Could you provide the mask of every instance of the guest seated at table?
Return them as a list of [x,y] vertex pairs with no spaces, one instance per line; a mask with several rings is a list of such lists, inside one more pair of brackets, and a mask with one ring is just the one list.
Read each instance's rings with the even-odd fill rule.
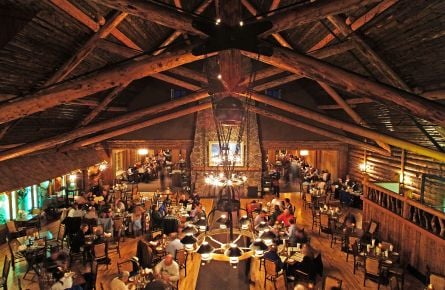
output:
[[124,202],[123,204],[122,200],[118,199],[115,202],[115,211],[118,212],[122,213],[125,212],[126,208]]
[[53,277],[56,282],[51,286],[51,290],[57,290],[76,289],[83,289],[78,287],[73,287],[73,274],[69,274],[65,275],[65,273],[59,268],[53,273]]
[[108,233],[113,233],[113,223],[112,219],[107,212],[102,212],[100,218],[98,218],[98,223],[99,225],[103,225],[104,231]]
[[178,204],[184,207],[186,207],[188,204],[188,200],[186,198],[185,194],[181,194],[181,195],[178,201]]
[[278,205],[281,209],[283,205],[281,200],[277,197],[276,197],[272,199],[271,204],[273,206]]
[[251,201],[251,202],[247,204],[246,209],[248,216],[251,216],[253,212],[260,208],[261,208],[260,202],[259,204],[256,200],[255,200]]
[[200,202],[200,198],[197,192],[193,192],[193,193],[190,197],[191,203],[195,206],[199,204]]
[[173,260],[173,256],[171,254],[167,254],[164,259],[155,266],[155,276],[171,284],[175,283],[179,280],[180,276],[179,269],[179,265]]
[[96,236],[93,242],[93,244],[99,244],[104,243],[107,241],[104,238],[104,232],[102,227],[97,227],[94,233],[95,237]]
[[184,248],[184,245],[181,243],[179,237],[178,239],[178,234],[177,232],[173,232],[169,234],[169,241],[166,247],[166,252],[176,258],[176,251]]
[[86,219],[88,219],[93,220],[93,219],[97,220],[98,218],[97,212],[96,211],[94,207],[90,206],[89,206],[86,213],[83,218]]
[[161,279],[153,279],[152,281],[148,283],[145,287],[145,290],[166,290],[171,289],[171,285],[168,284],[168,283]]
[[74,253],[79,253],[82,246],[84,246],[85,242],[85,235],[87,235],[89,231],[89,226],[86,224],[82,224],[80,227],[80,228],[77,233],[71,236],[69,240],[70,242],[70,251]]
[[141,206],[137,205],[138,206],[135,206],[132,212],[132,226],[133,234],[135,235],[139,235],[141,230],[142,230],[142,220],[141,222],[142,215],[145,211]]
[[298,230],[295,219],[293,218],[289,219],[289,221],[290,226],[287,231],[287,233],[289,237],[289,242],[292,243],[297,243],[297,232]]
[[161,228],[162,224],[162,217],[158,210],[158,208],[156,204],[154,204],[151,209],[150,216],[151,229],[152,228]]
[[107,204],[111,203],[112,199],[112,196],[109,194],[108,190],[103,189],[102,191],[102,195],[104,199],[103,202],[104,200],[105,204]]
[[172,209],[168,209],[167,214],[163,219],[161,224],[162,224],[163,233],[167,235],[174,232],[177,232],[178,228],[179,221],[178,220],[172,213]]
[[111,281],[110,285],[110,289],[113,290],[126,290],[130,289],[129,285],[127,284],[129,280],[130,274],[128,271],[122,271],[122,273],[121,273]]
[[264,259],[270,260],[276,263],[277,267],[277,269],[276,267],[277,272],[281,271],[284,267],[283,263],[280,257],[277,252],[277,246],[276,244],[272,244],[269,248],[269,249],[264,255]]
[[73,203],[73,204],[69,211],[67,216],[70,217],[83,217],[84,213],[84,211],[80,209],[79,210],[79,205],[77,203]]
[[277,221],[281,223],[282,221],[287,228],[290,225],[289,220],[293,218],[293,216],[289,211],[288,209],[285,209],[282,214],[277,217]]
[[281,210],[280,206],[276,205],[274,205],[274,210],[272,214],[270,215],[269,220],[269,225],[273,226],[277,220],[278,216],[282,214],[282,210]]
[[292,214],[294,214],[294,206],[290,203],[290,199],[289,198],[285,198],[284,203],[284,208],[290,210],[288,211]]
[[254,225],[255,227],[261,223],[262,222],[267,222],[267,214],[266,216],[267,212],[264,210],[262,210],[256,217],[254,221]]
[[202,204],[197,204],[195,208],[195,209],[192,210],[190,214],[190,219],[191,217],[192,222],[195,222],[201,219],[201,217],[206,217],[206,215],[202,208]]
[[303,259],[301,262],[297,262],[294,266],[290,267],[289,271],[293,274],[295,270],[298,270],[309,275],[309,279],[313,281],[315,280],[316,272],[316,270],[314,264],[314,250],[308,243],[304,244],[301,251],[304,256],[303,255]]

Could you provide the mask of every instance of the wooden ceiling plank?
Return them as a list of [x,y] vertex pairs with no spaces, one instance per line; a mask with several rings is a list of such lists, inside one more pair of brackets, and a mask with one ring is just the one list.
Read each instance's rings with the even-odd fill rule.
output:
[[75,129],[69,132],[59,135],[20,146],[0,153],[0,162],[5,160],[14,158],[41,150],[52,148],[60,144],[108,129],[124,125],[138,120],[145,116],[170,110],[183,105],[202,100],[208,97],[208,93],[204,91],[200,91],[188,95],[179,99],[135,111],[98,123]]
[[201,89],[201,87],[175,78],[165,74],[157,73],[159,74],[154,74],[150,76],[152,77],[162,81],[175,85],[180,87],[185,88],[192,91],[196,91],[200,89]]
[[[101,103],[99,101],[82,99],[79,99],[72,102],[65,104],[68,105],[72,105],[87,106],[94,109],[96,107]],[[125,107],[111,106],[104,109],[105,111],[116,112],[125,112],[129,110]]]
[[48,86],[63,80],[94,50],[99,39],[107,37],[125,18],[129,14],[118,11],[115,11],[104,25],[96,32],[78,49],[74,55],[73,55],[46,81],[44,86]]
[[273,0],[269,9],[269,11],[273,11],[277,9],[279,7],[281,0]]
[[307,23],[323,19],[330,15],[336,15],[347,11],[354,10],[372,3],[380,2],[380,0],[322,0],[309,3],[303,6],[299,6],[294,9],[286,10],[281,13],[277,12],[265,19],[273,23],[273,28],[262,34],[262,36],[265,36],[292,28]]
[[[401,110],[437,124],[445,126],[445,105],[431,101],[416,95],[391,86],[373,81],[352,72],[347,71],[322,61],[285,48],[274,48],[274,54],[271,56],[261,56],[259,60],[266,63],[280,68],[293,73],[302,75],[305,77],[324,82],[332,86],[349,92],[356,95],[362,95],[380,102],[386,103],[390,102],[396,105]],[[242,54],[258,60],[258,55],[244,50]]]
[[[361,16],[351,24],[351,28],[355,31],[362,27],[364,25],[369,22],[382,13],[391,7],[399,1],[397,0],[385,0],[380,3]],[[322,48],[329,44],[329,43],[336,38],[334,37],[340,32],[336,29],[333,31],[334,35],[330,33],[316,44],[307,51],[314,51]]]
[[195,81],[199,82],[203,84],[207,84],[207,78],[204,74],[191,69],[185,68],[187,67],[179,66],[181,67],[177,67],[170,70],[168,71],[170,72]]
[[[351,98],[353,99],[348,99],[344,101],[350,106],[354,106],[358,104],[371,103],[375,102],[374,101],[368,98]],[[341,109],[343,108],[338,105],[320,105],[316,108],[323,110],[328,110]]]
[[68,1],[69,0],[50,0],[51,3],[60,9],[64,11],[70,15],[75,19],[83,24],[88,27],[95,32],[99,31],[100,25],[93,20],[79,9]]
[[277,79],[267,82],[263,84],[257,85],[252,88],[256,91],[262,91],[285,84],[289,83],[291,82],[302,78],[303,77],[295,74],[292,74],[292,75],[281,77]]
[[393,146],[401,148],[421,155],[430,157],[440,161],[445,161],[445,153],[434,150],[415,144],[411,142],[394,137],[375,131],[371,129],[352,124],[342,121],[336,119],[300,106],[295,105],[254,92],[250,95],[253,100],[272,106],[293,114],[316,121],[323,124],[334,127],[341,130],[347,131],[360,136],[374,140],[377,140]]
[[120,85],[125,84],[133,80],[138,79],[204,58],[204,56],[194,56],[191,52],[193,46],[188,46],[165,54],[157,56],[147,56],[137,61],[130,61],[118,64],[113,67],[93,72],[87,75],[45,88],[27,97],[10,104],[0,105],[0,110],[5,113],[0,115],[0,123],[4,123],[16,119],[21,118],[46,109],[65,103]]
[[[121,135],[125,134],[151,126],[157,124],[181,117],[203,110],[211,108],[211,102],[200,104],[183,109],[176,112],[170,113],[144,121],[139,122],[135,124],[126,126],[123,128],[113,130],[109,132],[105,133],[92,137],[81,140],[66,146],[60,148],[60,150],[66,152],[81,147],[86,146],[106,140]],[[1,153],[0,158],[1,160]]]
[[[322,82],[318,81],[316,82],[325,90],[328,95],[332,97],[337,104],[349,115],[354,122],[361,126],[368,127],[369,127],[365,120],[362,119],[349,105],[333,88]],[[391,152],[391,147],[388,145],[380,141],[376,140],[376,142],[380,147],[389,152]]]
[[317,127],[312,124],[310,125],[300,121],[285,117],[283,115],[272,112],[268,110],[256,107],[250,107],[249,110],[250,111],[281,122],[303,129],[307,131],[339,141],[362,148],[384,155],[388,155],[388,152],[370,144],[350,138],[346,136],[331,132],[331,131]]
[[142,18],[176,30],[189,33],[196,35],[204,35],[203,33],[192,26],[193,17],[184,13],[179,13],[172,9],[154,3],[141,0],[92,0],[102,5],[116,9]]

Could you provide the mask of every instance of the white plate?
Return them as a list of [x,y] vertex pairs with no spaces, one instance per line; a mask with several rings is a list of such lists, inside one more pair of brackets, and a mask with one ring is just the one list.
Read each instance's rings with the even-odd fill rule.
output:
[[392,264],[392,261],[390,260],[385,260],[385,263],[390,264]]
[[134,277],[129,277],[129,281],[132,282],[134,281]]
[[397,252],[392,252],[392,255],[396,255],[396,256],[400,254]]
[[293,259],[288,259],[288,262],[292,263],[296,261]]

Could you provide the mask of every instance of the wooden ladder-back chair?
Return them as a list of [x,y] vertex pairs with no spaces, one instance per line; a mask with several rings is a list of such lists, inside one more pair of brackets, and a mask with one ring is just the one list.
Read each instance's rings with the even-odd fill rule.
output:
[[184,277],[188,276],[187,275],[187,253],[185,249],[179,249],[181,250],[177,250],[175,254],[175,259],[178,264],[180,269],[184,268]]
[[104,243],[98,243],[100,244],[95,244],[93,249],[94,259],[98,264],[106,264],[106,268],[108,269],[109,260],[107,250],[106,244]]
[[266,288],[266,281],[268,280],[274,283],[274,287],[276,287],[276,282],[277,278],[281,275],[284,275],[284,271],[283,270],[277,271],[277,263],[274,261],[267,259],[265,259],[264,262],[265,275],[264,282],[264,288]]
[[381,279],[382,279],[380,263],[378,259],[369,257],[368,256],[365,260],[365,266],[364,281],[363,286],[366,286],[366,279],[370,279],[377,282],[378,284],[377,290],[378,289],[380,289]]
[[17,240],[13,240],[11,241],[7,236],[6,238],[6,242],[7,240],[9,250],[11,255],[11,259],[13,270],[15,270],[15,264],[24,261],[26,261],[25,257],[18,249],[19,246]]

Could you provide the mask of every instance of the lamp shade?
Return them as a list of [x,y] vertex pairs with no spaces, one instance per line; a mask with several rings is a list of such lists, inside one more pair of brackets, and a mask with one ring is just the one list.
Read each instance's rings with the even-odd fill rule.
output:
[[201,260],[206,261],[212,260],[211,259],[211,254],[213,253],[214,249],[207,241],[204,241],[200,246],[197,251],[201,256]]
[[194,235],[198,233],[198,231],[195,226],[191,224],[188,224],[184,227],[182,232],[186,235]]
[[227,250],[226,250],[224,254],[228,257],[229,257],[229,261],[233,268],[236,268],[239,261],[239,257],[243,254],[243,251],[234,243],[233,242]]
[[224,214],[220,216],[216,221],[216,223],[220,225],[220,228],[227,228],[227,223],[228,219],[226,215],[224,215]]
[[197,242],[197,239],[192,235],[187,235],[179,241],[185,246],[186,250],[190,250],[193,249],[193,245]]
[[207,227],[207,222],[205,218],[203,217],[201,217],[195,224],[198,228],[200,232],[202,232],[206,231]]
[[245,215],[241,217],[239,221],[240,226],[242,230],[248,230],[250,223],[250,219],[246,216],[248,215]]
[[264,254],[264,250],[265,252],[268,248],[266,244],[261,239],[257,238],[251,245],[250,248],[254,251],[254,255],[257,257],[262,257]]
[[276,237],[276,235],[274,233],[267,229],[262,233],[260,237],[264,242],[266,245],[270,246],[273,242],[273,241]]

